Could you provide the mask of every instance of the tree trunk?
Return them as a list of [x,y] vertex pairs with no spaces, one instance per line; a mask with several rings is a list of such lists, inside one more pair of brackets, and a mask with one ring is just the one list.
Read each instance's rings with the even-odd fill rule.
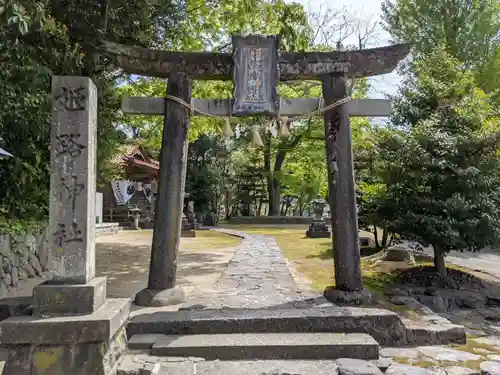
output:
[[268,196],[268,216],[277,216],[279,208],[279,199],[277,203],[274,196],[276,195],[275,188],[273,182],[274,181],[272,168],[271,167],[271,150],[272,152],[271,146],[272,144],[270,136],[266,141],[266,147],[264,151],[264,167],[267,173],[266,177]]
[[[285,145],[277,152],[273,170],[271,171],[270,164],[271,166],[271,140],[269,144],[264,156],[265,168],[269,171],[267,181],[268,185],[269,203],[269,207],[268,216],[277,216],[280,210],[281,192],[281,174],[283,165],[288,151],[297,146],[302,138],[302,135],[297,135],[290,143]],[[281,207],[281,216],[283,210]]]
[[382,248],[386,248],[387,247],[388,239],[388,232],[387,228],[385,228],[383,229],[382,244]]
[[270,180],[271,180],[268,186],[269,194],[269,211],[268,216],[278,216],[279,214],[281,189],[281,185],[280,181],[272,176]]
[[286,151],[281,150],[277,153],[273,171],[271,177],[271,185],[270,204],[270,208],[269,213],[273,212],[274,213],[268,216],[277,216],[280,209],[281,193],[281,171],[286,155]]
[[230,209],[231,210],[229,202],[229,191],[226,191],[225,194],[225,219],[228,220],[230,219],[231,215]]
[[394,241],[395,237],[394,233],[392,233],[389,238],[389,240],[388,247],[392,246],[392,245]]
[[375,244],[377,249],[381,249],[381,247],[379,243],[377,227],[375,226],[374,225],[374,230],[373,235],[374,233]]
[[443,277],[447,276],[446,266],[445,262],[444,253],[441,249],[438,248],[433,246],[434,250],[434,261],[435,269],[438,274]]
[[290,207],[292,206],[287,204],[285,208],[284,216],[288,216],[289,208],[290,210]]
[[259,199],[257,216],[261,216],[262,209],[263,203],[263,202],[264,201],[260,200]]

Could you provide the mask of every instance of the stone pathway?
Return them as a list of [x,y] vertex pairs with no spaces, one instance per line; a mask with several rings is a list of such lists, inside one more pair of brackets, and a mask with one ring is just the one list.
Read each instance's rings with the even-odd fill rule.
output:
[[414,365],[393,362],[390,358],[382,356],[379,360],[370,361],[346,358],[335,360],[273,360],[207,361],[202,358],[192,357],[187,358],[179,357],[158,357],[138,353],[126,358],[117,375],[223,375],[229,374],[237,375],[375,375],[500,375],[500,363],[493,361],[484,361],[474,369],[450,364],[445,367],[428,363],[426,367],[421,367]]
[[[133,355],[128,358],[130,369],[117,375],[151,374],[143,369],[160,365],[160,375],[173,374],[200,375],[217,375],[229,373],[239,375],[271,374],[276,375],[308,375],[312,373],[319,375],[492,375],[500,375],[500,338],[493,336],[474,339],[470,338],[471,345],[461,347],[441,346],[433,346],[410,348],[381,348],[380,359],[376,361],[367,361],[348,359],[333,361],[266,361],[262,360],[248,361],[207,361],[191,358],[157,357],[141,354]],[[220,309],[299,308],[314,305],[332,305],[318,294],[303,289],[298,286],[280,249],[273,237],[240,232],[228,229],[212,228],[215,230],[244,238],[241,243],[235,250],[233,256],[213,287],[197,287],[190,293],[186,302],[181,308],[185,310]]]
[[[466,251],[462,252],[458,251],[450,251],[446,256],[446,263],[452,264],[491,275],[496,278],[500,279],[500,249],[491,249],[487,248],[475,253]],[[428,255],[433,256],[433,251],[432,247],[424,247],[423,252]],[[403,242],[402,245],[407,246],[407,242]]]
[[[297,308],[313,305],[332,305],[318,294],[300,289],[297,284],[278,245],[273,237],[246,233],[228,229],[214,228],[212,229],[244,238],[243,242],[236,249],[233,257],[218,281],[215,288],[211,290],[200,288],[195,289],[181,309],[236,309],[279,308],[288,307]],[[340,374],[361,375],[370,374],[411,375],[447,375],[500,374],[495,372],[485,372],[486,368],[490,369],[500,365],[496,360],[496,348],[480,353],[451,348],[446,346],[430,346],[403,350],[399,348],[382,349],[380,361],[332,361],[328,363],[329,375]],[[320,367],[321,361],[296,361],[295,366],[302,364],[310,370]],[[284,362],[280,365],[276,361],[273,374],[284,374],[290,363]],[[252,361],[248,366],[267,367],[272,361]],[[243,363],[239,361],[242,373],[248,370]],[[229,362],[219,362],[224,366],[230,366]],[[206,363],[210,369],[214,366],[210,363]],[[468,365],[477,369],[467,369]],[[219,372],[206,371],[211,374]],[[296,371],[301,374],[306,372]]]
[[485,250],[481,253],[460,252],[454,251],[449,253],[446,257],[446,262],[448,262],[460,266],[486,273],[499,279],[500,279],[500,254],[496,253],[490,252],[490,250]]
[[236,249],[233,257],[213,289],[201,288],[196,288],[181,309],[208,309],[239,308],[245,309],[294,307],[309,306],[313,303],[326,303],[319,294],[299,289],[281,252],[274,238],[267,236],[246,233],[228,229],[212,228],[213,230],[245,238]]

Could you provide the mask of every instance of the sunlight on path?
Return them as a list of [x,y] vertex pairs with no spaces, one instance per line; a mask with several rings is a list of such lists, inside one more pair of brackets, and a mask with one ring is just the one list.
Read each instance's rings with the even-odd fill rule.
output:
[[[101,236],[96,239],[96,270],[97,276],[107,276],[108,280],[107,291],[108,298],[132,298],[138,292],[147,286],[152,236],[152,231],[148,230],[141,231],[123,231],[117,234]],[[240,243],[241,239],[223,234],[209,231],[196,231],[197,238],[181,238],[181,243],[178,261],[177,283],[188,293],[196,286],[202,285],[208,287],[213,286],[221,273],[226,267],[234,253],[234,248]]]

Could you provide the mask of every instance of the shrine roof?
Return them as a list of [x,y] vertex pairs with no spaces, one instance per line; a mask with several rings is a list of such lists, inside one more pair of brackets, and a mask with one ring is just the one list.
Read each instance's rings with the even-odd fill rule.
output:
[[149,168],[156,172],[159,170],[159,162],[148,156],[144,150],[140,145],[122,145],[111,159],[111,162],[114,164],[124,166],[128,165],[132,165],[144,167]]

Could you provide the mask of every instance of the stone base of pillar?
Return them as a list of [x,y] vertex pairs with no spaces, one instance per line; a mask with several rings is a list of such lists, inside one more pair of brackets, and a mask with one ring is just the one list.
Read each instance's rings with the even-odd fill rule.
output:
[[309,229],[310,230],[306,231],[306,237],[311,238],[329,238],[331,237],[331,233],[328,231],[317,231]]
[[331,236],[328,226],[324,220],[313,220],[313,221],[310,225],[306,233],[306,237],[311,238],[330,238]]
[[179,286],[169,289],[160,290],[154,289],[150,289],[146,288],[137,293],[135,297],[135,304],[139,306],[154,307],[159,307],[175,305],[185,302],[186,298],[185,291]]
[[372,294],[369,290],[365,288],[360,291],[344,291],[340,290],[333,286],[328,286],[325,290],[323,294],[326,299],[331,302],[335,304],[354,305],[366,305],[372,303]]
[[33,290],[33,301],[34,309],[33,313],[35,316],[44,317],[91,314],[100,309],[104,304],[106,300],[106,277],[97,277],[86,284],[68,285],[70,284],[58,284],[51,280],[38,285]]
[[3,375],[115,375],[119,359],[126,349],[125,323],[128,318],[130,309],[130,299],[108,299],[102,307],[92,314],[81,316],[74,316],[43,318],[32,316],[20,316],[12,317],[0,322],[0,344],[8,349],[9,355],[3,371]]
[[185,229],[181,230],[181,237],[191,238],[195,238],[196,236],[196,234],[194,230],[183,230]]

